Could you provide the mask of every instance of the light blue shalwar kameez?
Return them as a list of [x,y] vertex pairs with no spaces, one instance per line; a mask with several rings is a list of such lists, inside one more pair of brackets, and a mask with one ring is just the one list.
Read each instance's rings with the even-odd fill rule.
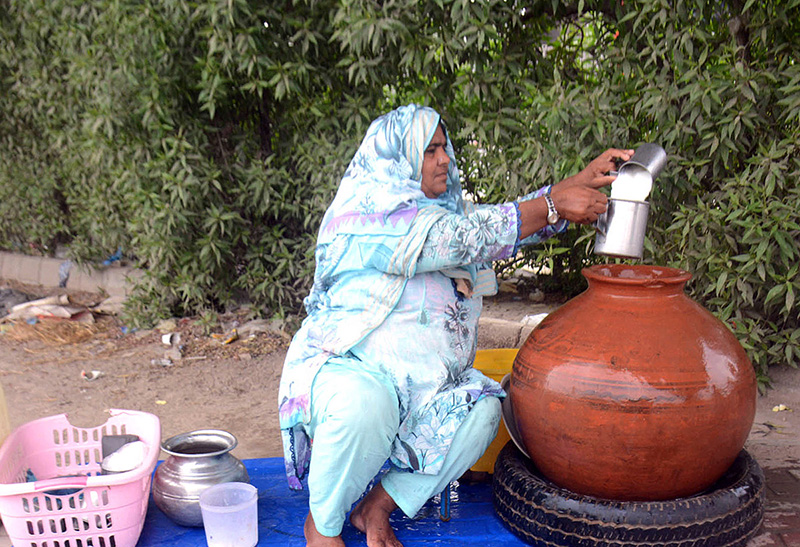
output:
[[[345,174],[333,202],[323,218],[317,244],[314,286],[304,302],[308,315],[288,350],[280,385],[279,412],[289,486],[302,489],[301,480],[308,474],[310,512],[321,535],[339,536],[347,513],[388,459],[392,463],[381,484],[403,512],[412,518],[426,501],[474,465],[491,441],[499,425],[501,386],[473,368],[482,295],[495,293],[496,281],[488,263],[515,255],[518,245],[538,242],[566,228],[565,221],[519,241],[519,207],[514,203],[476,208],[464,204],[452,145],[448,137],[446,150],[450,159],[447,191],[433,200],[425,197],[420,187],[422,156],[439,124],[439,115],[432,109],[409,104],[374,120]],[[544,188],[522,199],[538,197],[549,189]]]

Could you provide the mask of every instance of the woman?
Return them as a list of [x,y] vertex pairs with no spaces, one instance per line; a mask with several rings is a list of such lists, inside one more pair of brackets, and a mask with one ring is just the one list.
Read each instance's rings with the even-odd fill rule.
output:
[[308,471],[309,511],[304,530],[308,545],[344,545],[340,535],[346,514],[389,458],[392,467],[351,513],[351,524],[366,534],[368,546],[400,545],[389,523],[389,514],[398,507],[412,518],[427,500],[474,465],[494,437],[500,420],[500,397],[505,396],[499,385],[473,368],[482,296],[496,292],[496,280],[488,262],[513,256],[520,245],[534,244],[566,228],[568,222],[591,223],[606,209],[606,196],[596,188],[611,184],[614,157],[629,160],[632,150],[607,150],[579,174],[513,203],[475,208],[463,203],[453,148],[438,114],[429,108],[409,104],[375,119],[344,175],[335,198],[323,218],[318,237],[314,286],[304,302],[308,315],[289,347],[280,386],[280,417],[289,487],[302,488],[300,481]]

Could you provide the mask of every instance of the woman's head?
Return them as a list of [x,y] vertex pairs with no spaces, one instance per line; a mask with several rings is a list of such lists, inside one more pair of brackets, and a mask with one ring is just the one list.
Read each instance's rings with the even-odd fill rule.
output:
[[336,195],[323,220],[320,236],[322,242],[340,232],[361,233],[379,229],[385,233],[400,233],[407,229],[407,224],[398,220],[403,215],[413,218],[419,209],[437,205],[452,212],[463,212],[461,188],[452,145],[438,113],[430,108],[412,104],[390,111],[373,121],[345,173]]
[[[427,205],[429,200],[433,200],[439,205],[455,210],[460,200],[460,189],[453,148],[439,114],[433,108],[413,104],[397,108],[377,118],[372,124],[359,152],[368,153],[371,146],[381,164],[390,166],[390,170],[399,177],[385,177],[385,181],[392,183],[404,181],[401,185],[411,192],[416,191],[422,194],[417,199],[423,200],[420,205]],[[375,169],[382,169],[376,164]]]
[[433,135],[423,153],[423,159],[421,169],[420,179],[421,189],[427,198],[434,199],[444,193],[447,189],[449,167],[451,160],[447,152],[447,137],[441,122],[437,127]]
[[412,173],[410,178],[416,183],[426,199],[434,201],[449,208],[460,200],[460,188],[452,144],[439,114],[432,108],[423,106],[410,105],[396,109],[388,114],[411,111],[412,115],[407,126],[402,128],[406,132],[402,139],[401,152],[410,164]]

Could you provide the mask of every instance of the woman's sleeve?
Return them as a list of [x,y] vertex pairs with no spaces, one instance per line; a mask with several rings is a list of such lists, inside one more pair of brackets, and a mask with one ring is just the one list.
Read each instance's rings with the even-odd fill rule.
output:
[[[561,219],[553,225],[547,225],[543,228],[518,242],[518,247],[537,244],[559,233],[565,232],[569,225],[569,221],[565,219]],[[550,192],[551,186],[548,185],[537,190],[518,199],[519,202],[535,199],[540,197]]]
[[[548,226],[521,240],[519,239],[521,222],[518,202],[512,202],[499,205],[488,205],[478,207],[464,215],[449,214],[441,218],[431,227],[417,263],[416,272],[434,271],[477,263],[483,263],[513,257],[520,246],[538,243],[566,229],[569,222],[563,220],[552,226]],[[550,187],[546,187],[524,197],[520,201],[537,198],[548,191]]]
[[446,214],[431,227],[417,262],[416,272],[434,271],[463,266],[475,263],[488,262],[513,256],[518,239],[518,211],[513,203],[482,207],[464,215]]

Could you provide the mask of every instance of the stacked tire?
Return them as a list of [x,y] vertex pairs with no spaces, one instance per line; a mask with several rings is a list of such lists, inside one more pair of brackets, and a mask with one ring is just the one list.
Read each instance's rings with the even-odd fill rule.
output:
[[531,545],[553,547],[744,547],[757,532],[763,521],[765,501],[765,484],[763,472],[757,462],[744,449],[740,452],[732,466],[710,489],[691,497],[660,501],[615,501],[581,495],[559,487],[545,479],[531,461],[510,441],[498,455],[493,475],[493,502],[497,513],[506,526],[518,537]]

